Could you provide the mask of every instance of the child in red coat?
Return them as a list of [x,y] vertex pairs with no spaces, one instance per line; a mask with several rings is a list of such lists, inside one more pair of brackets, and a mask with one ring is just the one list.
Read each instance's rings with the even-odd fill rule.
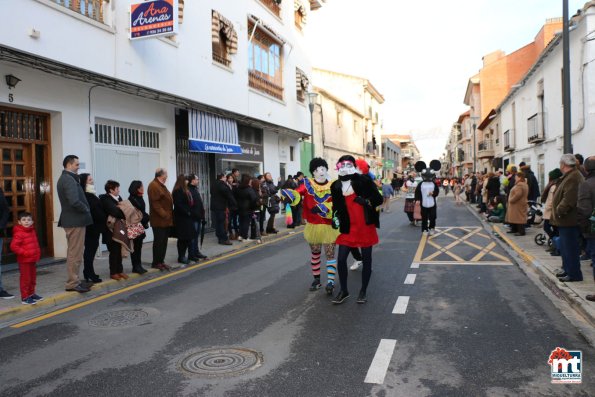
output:
[[44,299],[35,293],[36,279],[36,264],[40,258],[40,249],[31,213],[27,212],[22,212],[18,214],[18,224],[13,227],[13,237],[10,246],[11,250],[16,254],[20,272],[20,287],[22,304],[29,305],[35,304]]

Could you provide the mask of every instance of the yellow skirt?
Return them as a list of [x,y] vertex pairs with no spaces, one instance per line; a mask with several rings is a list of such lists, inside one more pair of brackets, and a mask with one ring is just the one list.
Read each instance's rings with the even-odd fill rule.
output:
[[333,229],[331,225],[323,224],[312,224],[308,223],[305,227],[304,232],[304,236],[306,241],[311,244],[334,244],[336,240],[340,233],[338,229]]

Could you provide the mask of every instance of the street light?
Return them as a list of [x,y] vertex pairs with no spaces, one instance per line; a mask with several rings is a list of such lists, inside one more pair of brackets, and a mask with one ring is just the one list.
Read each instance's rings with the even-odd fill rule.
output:
[[313,113],[315,106],[318,93],[311,91],[307,93],[309,105],[308,105],[310,113],[311,119],[310,117],[311,125],[311,157],[313,160],[314,156],[314,134],[313,117]]
[[469,118],[473,121],[473,125],[472,123],[473,133],[473,173],[476,173],[476,165],[477,161],[476,152],[476,127],[477,129],[476,120],[480,119],[478,118],[480,117],[474,116]]

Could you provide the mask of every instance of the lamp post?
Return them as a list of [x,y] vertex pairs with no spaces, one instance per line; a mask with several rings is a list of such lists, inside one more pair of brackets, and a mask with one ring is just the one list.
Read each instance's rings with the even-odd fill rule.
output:
[[476,165],[477,161],[476,152],[476,127],[477,129],[476,121],[480,118],[476,116],[469,117],[473,122],[472,126],[473,130],[473,173],[476,173]]
[[307,93],[308,99],[309,104],[308,105],[310,113],[310,122],[311,130],[310,128],[311,136],[311,158],[313,159],[315,154],[314,143],[314,133],[313,116],[313,112],[315,107],[316,99],[318,95],[318,93],[311,91]]
[[571,138],[571,108],[570,73],[569,26],[569,9],[568,0],[563,0],[563,128],[563,147],[564,153],[573,153]]

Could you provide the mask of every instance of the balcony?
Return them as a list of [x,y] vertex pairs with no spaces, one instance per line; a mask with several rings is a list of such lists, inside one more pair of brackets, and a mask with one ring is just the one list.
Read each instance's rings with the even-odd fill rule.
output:
[[412,157],[412,153],[411,149],[401,149],[401,154],[403,158],[410,158]]
[[456,156],[456,161],[459,162],[459,163],[464,161],[465,157],[465,151],[464,153],[463,149],[457,149]]
[[281,14],[280,11],[280,7],[281,1],[279,0],[259,0],[260,2],[261,3],[275,15],[279,18]]
[[504,150],[507,151],[511,152],[515,150],[514,137],[514,130],[508,130],[503,133],[504,140]]
[[544,125],[543,126],[544,114],[542,113],[537,113],[529,118],[527,121],[528,143],[530,144],[543,142],[545,140]]
[[478,148],[477,157],[480,158],[489,158],[494,157],[494,151],[493,140],[483,140],[485,141],[480,141],[478,144]]
[[51,0],[55,3],[77,13],[101,23],[105,23],[104,20],[104,12],[106,8],[108,1],[106,0]]
[[283,100],[283,88],[276,84],[261,76],[259,72],[251,70],[249,72],[249,85],[250,87],[265,93],[271,96],[280,100]]

